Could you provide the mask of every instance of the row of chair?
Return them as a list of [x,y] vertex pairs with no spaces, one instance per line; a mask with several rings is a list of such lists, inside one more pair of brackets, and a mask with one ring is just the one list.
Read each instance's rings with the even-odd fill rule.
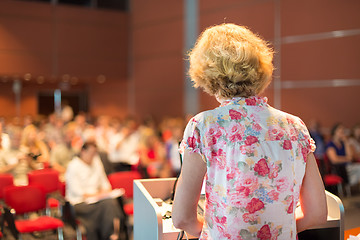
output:
[[[82,239],[82,235],[78,225],[79,221],[77,220],[70,202],[65,201],[65,184],[60,182],[58,173],[55,170],[49,169],[31,171],[28,175],[29,185],[25,186],[13,186],[13,176],[9,174],[0,174],[0,201],[3,200],[2,207],[2,222],[6,222],[12,234],[16,239],[20,239],[21,234],[51,230],[56,230],[58,234],[58,239],[62,240],[64,223],[69,223],[76,231],[78,240]],[[133,206],[131,201],[133,194],[133,180],[141,178],[141,175],[137,172],[132,171],[128,172],[121,172],[113,173],[108,176],[110,182],[113,189],[122,188],[126,191],[123,197],[118,198],[119,203],[125,217],[121,223],[121,228],[125,233],[127,239],[129,239],[130,226],[128,216],[133,215]],[[42,210],[46,210],[44,215],[39,216],[34,219],[16,219],[15,217],[33,212],[38,212]],[[60,211],[62,219],[57,217],[51,216],[51,209],[55,209]],[[4,225],[2,224],[2,230]]]
[[[13,183],[13,176],[10,174],[0,174],[0,200],[2,200],[2,230],[4,227],[4,221],[15,239],[21,239],[21,234],[53,230],[57,231],[59,239],[63,239],[63,232],[64,222],[59,218],[50,216],[50,205],[55,205],[59,209],[61,205],[59,201],[53,198],[49,198],[50,194],[58,192],[61,188],[61,184],[59,180],[59,174],[55,170],[49,169],[42,170],[36,170],[28,173],[28,178],[29,184],[25,186],[15,186]],[[28,218],[32,213],[36,213],[36,218]],[[44,210],[46,214],[41,214]]]
[[[316,159],[325,187],[329,190],[333,187],[336,187],[336,192],[342,197],[344,196],[343,185],[345,186],[346,194],[347,196],[351,196],[351,189],[349,183],[345,181],[345,180],[342,175],[341,177],[335,169],[333,164],[331,163],[326,154],[325,154],[322,159]],[[346,175],[346,172],[342,173]]]

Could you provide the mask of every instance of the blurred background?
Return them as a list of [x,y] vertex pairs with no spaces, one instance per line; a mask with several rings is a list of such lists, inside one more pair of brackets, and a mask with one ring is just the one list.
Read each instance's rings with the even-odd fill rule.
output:
[[[186,54],[200,32],[209,26],[222,23],[234,23],[247,26],[270,42],[276,50],[274,79],[272,84],[265,92],[270,104],[285,111],[300,116],[306,123],[315,118],[325,129],[336,122],[342,122],[349,128],[360,120],[360,112],[357,105],[360,101],[360,44],[360,2],[356,0],[283,1],[279,0],[227,0],[223,1],[209,0],[190,1],[168,0],[23,0],[0,0],[0,116],[4,117],[46,115],[60,109],[64,103],[72,107],[75,115],[82,111],[94,116],[107,115],[122,117],[132,114],[141,118],[149,115],[159,120],[165,117],[181,117],[218,106],[214,99],[199,91],[191,91],[186,73]],[[190,98],[192,107],[187,106]]]

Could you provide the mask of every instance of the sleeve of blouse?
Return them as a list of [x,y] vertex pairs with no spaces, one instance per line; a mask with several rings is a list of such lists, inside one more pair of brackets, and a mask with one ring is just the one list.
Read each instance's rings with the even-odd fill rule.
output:
[[185,149],[187,149],[191,152],[195,152],[201,154],[199,155],[203,155],[202,153],[201,142],[200,131],[199,129],[197,120],[193,117],[188,123],[185,129],[183,137],[179,150],[182,155],[184,154]]
[[315,142],[311,137],[309,132],[304,122],[300,119],[299,118],[300,124],[300,130],[299,139],[301,146],[301,151],[304,157],[304,159],[306,159],[308,154],[314,152],[316,148]]

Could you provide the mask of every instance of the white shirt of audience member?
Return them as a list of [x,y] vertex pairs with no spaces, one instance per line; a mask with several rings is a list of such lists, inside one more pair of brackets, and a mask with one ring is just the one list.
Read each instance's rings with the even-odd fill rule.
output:
[[85,201],[84,194],[94,194],[102,190],[110,190],[111,186],[105,173],[103,165],[99,156],[97,154],[93,160],[91,164],[87,164],[78,157],[74,157],[74,158],[69,164],[65,175],[66,183],[66,197],[69,202],[74,205]]
[[[140,139],[140,135],[136,132],[132,133],[132,134],[125,138],[125,136],[121,133],[114,134],[109,144],[109,154],[108,156],[110,161],[114,163],[128,163],[126,164],[134,165],[138,163],[139,159],[138,148],[138,144]],[[117,144],[121,143],[119,146]]]

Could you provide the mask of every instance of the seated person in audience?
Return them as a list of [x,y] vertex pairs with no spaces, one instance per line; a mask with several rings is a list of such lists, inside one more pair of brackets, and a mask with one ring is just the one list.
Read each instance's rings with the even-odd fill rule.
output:
[[73,132],[73,135],[71,139],[71,144],[72,150],[73,148],[76,153],[79,153],[84,142],[82,136],[77,129],[75,122],[71,122],[65,125],[64,129],[68,129]]
[[35,125],[30,124],[24,128],[21,141],[20,150],[24,153],[33,158],[34,161],[41,164],[45,167],[49,165],[49,156],[50,156],[48,147],[45,143],[44,141],[40,140],[38,134],[38,130],[35,126]]
[[3,149],[9,149],[10,147],[10,139],[8,134],[4,132],[4,123],[1,119],[0,122],[0,133],[2,140],[0,148],[1,147]]
[[107,153],[109,149],[109,140],[113,134],[113,130],[110,125],[110,117],[106,115],[102,115],[97,118],[95,127],[94,131],[96,144],[98,148],[98,151],[101,152]]
[[[40,167],[38,163],[31,157],[19,150],[21,135],[22,132],[20,128],[17,128],[12,131],[10,138],[10,149],[2,149],[0,144],[0,173],[11,173],[14,177],[14,185],[27,185],[28,183],[27,173],[32,170],[38,169]],[[2,139],[0,135],[0,143]]]
[[84,142],[86,138],[85,134],[87,130],[91,124],[88,123],[86,118],[86,114],[82,112],[80,112],[75,116],[74,121],[73,121],[68,124],[73,124],[75,129],[75,132],[77,136],[80,136],[83,141]]
[[331,138],[330,142],[326,145],[326,154],[335,169],[336,173],[343,178],[345,183],[349,183],[350,185],[354,185],[360,183],[360,164],[356,163],[353,163],[353,154],[348,138],[345,133],[345,127],[340,123],[336,123],[333,127],[331,131]]
[[64,179],[64,175],[66,171],[68,165],[75,155],[76,153],[75,149],[73,149],[71,144],[72,140],[75,135],[74,130],[72,127],[68,126],[64,128],[63,142],[55,145],[50,151],[50,163],[53,169],[57,170],[59,173],[60,180],[63,181]]
[[108,157],[113,166],[114,171],[130,171],[134,165],[138,164],[139,160],[138,145],[140,138],[139,133],[137,129],[137,122],[132,118],[126,118],[124,122],[123,126],[118,126],[118,130],[112,137],[109,144],[109,150]]
[[139,170],[144,178],[169,177],[171,176],[171,169],[170,165],[166,159],[166,151],[165,146],[153,129],[149,127],[143,127],[141,131],[141,137],[139,145],[139,151],[140,157],[139,166]]
[[[119,238],[119,229],[121,213],[118,205],[115,199],[107,198],[106,197],[111,190],[111,186],[108,180],[98,154],[96,144],[93,142],[86,142],[83,146],[78,157],[74,157],[68,166],[65,176],[66,184],[66,199],[74,206],[75,212],[86,229],[86,235],[88,240],[96,240],[109,239],[114,240]],[[86,202],[90,198],[97,197],[98,201],[94,203]]]
[[61,117],[64,122],[64,123],[68,123],[69,122],[73,119],[74,115],[73,109],[69,104],[67,100],[63,100],[61,104]]
[[325,152],[325,141],[324,136],[321,131],[321,127],[320,123],[317,120],[313,119],[309,122],[308,126],[309,132],[311,137],[312,137],[316,144],[316,149],[314,153],[316,159],[323,160],[323,159]]
[[49,115],[47,119],[47,123],[44,124],[43,131],[45,139],[46,142],[50,149],[50,150],[54,148],[56,145],[64,143],[63,142],[63,132],[64,124],[63,120],[54,113],[53,113]]
[[360,162],[360,124],[357,124],[353,127],[349,141],[349,143],[352,149],[353,153],[354,159],[356,162]]

